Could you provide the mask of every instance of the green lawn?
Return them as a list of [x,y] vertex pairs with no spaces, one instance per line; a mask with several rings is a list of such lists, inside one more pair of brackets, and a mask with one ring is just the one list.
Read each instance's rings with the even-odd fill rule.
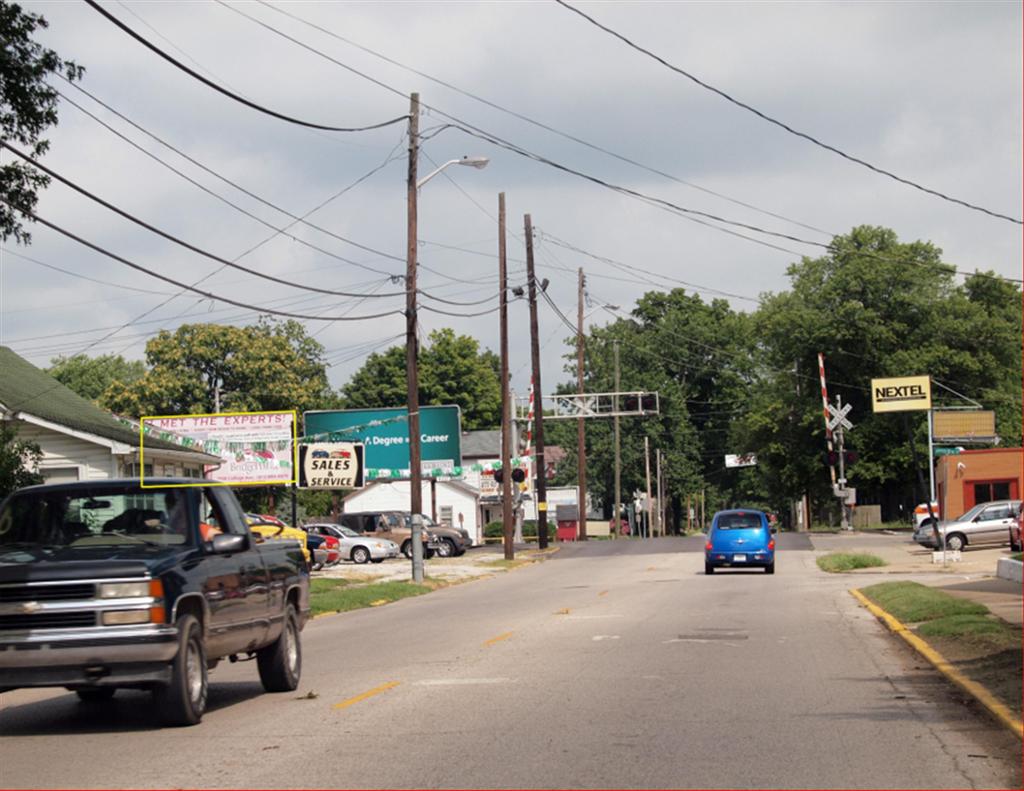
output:
[[354,585],[345,579],[317,579],[312,581],[310,599],[312,615],[330,612],[341,612],[384,604],[404,598],[425,594],[436,588],[437,585],[419,585],[404,581],[400,582],[384,582],[365,585]]
[[984,606],[914,582],[887,582],[863,588],[861,592],[871,600],[900,620],[906,623],[916,623],[936,620],[959,616],[980,616],[988,614],[988,609]]
[[855,569],[878,567],[887,565],[883,559],[874,555],[863,553],[831,553],[817,558],[817,565],[825,572],[843,572]]

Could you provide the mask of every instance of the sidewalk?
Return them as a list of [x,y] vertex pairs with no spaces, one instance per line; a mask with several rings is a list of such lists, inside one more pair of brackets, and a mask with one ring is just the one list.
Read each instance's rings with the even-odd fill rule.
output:
[[[1024,589],[1018,584],[996,577],[997,560],[1010,556],[1008,547],[991,547],[963,550],[959,562],[949,562],[944,566],[932,563],[932,550],[920,546],[913,542],[910,533],[854,532],[838,533],[808,533],[816,552],[859,552],[877,555],[887,562],[886,567],[854,570],[848,574],[861,576],[888,577],[896,575],[911,577],[924,584],[944,590],[952,595],[978,602],[988,607],[991,612],[1009,623],[1021,626],[1024,612]],[[875,579],[870,582],[865,580],[858,584],[867,585],[883,579]]]

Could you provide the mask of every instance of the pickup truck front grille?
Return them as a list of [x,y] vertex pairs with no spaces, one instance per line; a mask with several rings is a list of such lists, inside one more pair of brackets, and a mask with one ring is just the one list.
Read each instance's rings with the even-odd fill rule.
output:
[[95,583],[69,583],[67,584],[39,585],[22,585],[0,586],[0,603],[13,603],[33,601],[79,601],[92,599],[95,595]]
[[96,612],[86,611],[88,612],[67,612],[41,613],[17,615],[0,615],[0,631],[24,630],[29,629],[49,629],[87,627],[96,626]]

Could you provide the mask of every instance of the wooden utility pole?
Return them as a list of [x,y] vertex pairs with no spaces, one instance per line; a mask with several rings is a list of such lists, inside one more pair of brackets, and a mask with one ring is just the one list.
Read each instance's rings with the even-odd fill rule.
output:
[[[618,396],[616,396],[614,406],[615,410],[614,423],[614,511],[613,516],[614,534],[618,533],[621,527],[620,519],[621,511],[621,470],[620,447],[620,419],[618,414],[619,404]],[[613,342],[614,360],[615,392],[619,393],[620,389],[619,343],[617,339]]]
[[414,583],[422,583],[424,574],[420,516],[422,512],[420,418],[419,413],[418,384],[417,305],[417,182],[419,103],[419,93],[412,93],[410,108],[407,201],[408,214],[407,237],[406,320],[407,401],[410,467],[410,504],[412,556],[412,575]]
[[[585,420],[581,416],[578,420],[578,454],[579,540],[587,540],[586,523],[587,514],[586,485],[586,458],[585,435]],[[578,271],[578,323],[577,336],[578,394],[582,395],[584,391],[584,293],[585,279],[582,266]]]
[[656,476],[657,498],[657,534],[663,536],[665,535],[662,484],[661,449],[656,449]]
[[502,482],[502,514],[505,560],[514,559],[514,524],[512,510],[511,442],[508,345],[507,304],[506,233],[505,195],[502,191],[499,195],[499,271],[501,386],[501,460]]
[[644,441],[645,463],[646,489],[646,496],[645,509],[647,513],[647,538],[652,537],[652,498],[651,475],[649,449],[649,438],[645,436]]
[[546,467],[544,457],[543,410],[537,306],[537,288],[534,265],[531,216],[527,213],[524,218],[530,318],[531,355],[534,401],[534,417],[535,425],[533,437],[536,451],[535,462],[535,499],[537,511],[538,545],[543,550],[548,544],[546,488]]

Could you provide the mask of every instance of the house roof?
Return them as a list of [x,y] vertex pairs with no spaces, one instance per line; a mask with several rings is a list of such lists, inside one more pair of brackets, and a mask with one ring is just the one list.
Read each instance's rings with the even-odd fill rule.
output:
[[463,458],[492,458],[500,456],[501,450],[501,432],[498,428],[493,430],[462,431],[461,442],[461,449]]
[[[408,478],[396,479],[375,480],[366,484],[363,488],[355,490],[341,499],[343,503],[364,493],[370,489],[387,484],[392,484],[402,482],[409,482]],[[458,479],[451,479],[449,480],[438,480],[437,485],[442,486],[446,486],[470,496],[475,497],[479,495],[479,491],[473,487]],[[424,482],[430,478],[423,478]]]
[[[76,393],[45,372],[29,363],[7,347],[0,346],[0,408],[13,415],[29,415],[71,429],[129,445],[133,448],[139,447],[139,432],[124,425],[109,413]],[[170,450],[181,452],[188,450],[174,443],[153,438],[147,439],[146,447],[156,450]],[[199,457],[208,455],[195,451],[187,451]]]

